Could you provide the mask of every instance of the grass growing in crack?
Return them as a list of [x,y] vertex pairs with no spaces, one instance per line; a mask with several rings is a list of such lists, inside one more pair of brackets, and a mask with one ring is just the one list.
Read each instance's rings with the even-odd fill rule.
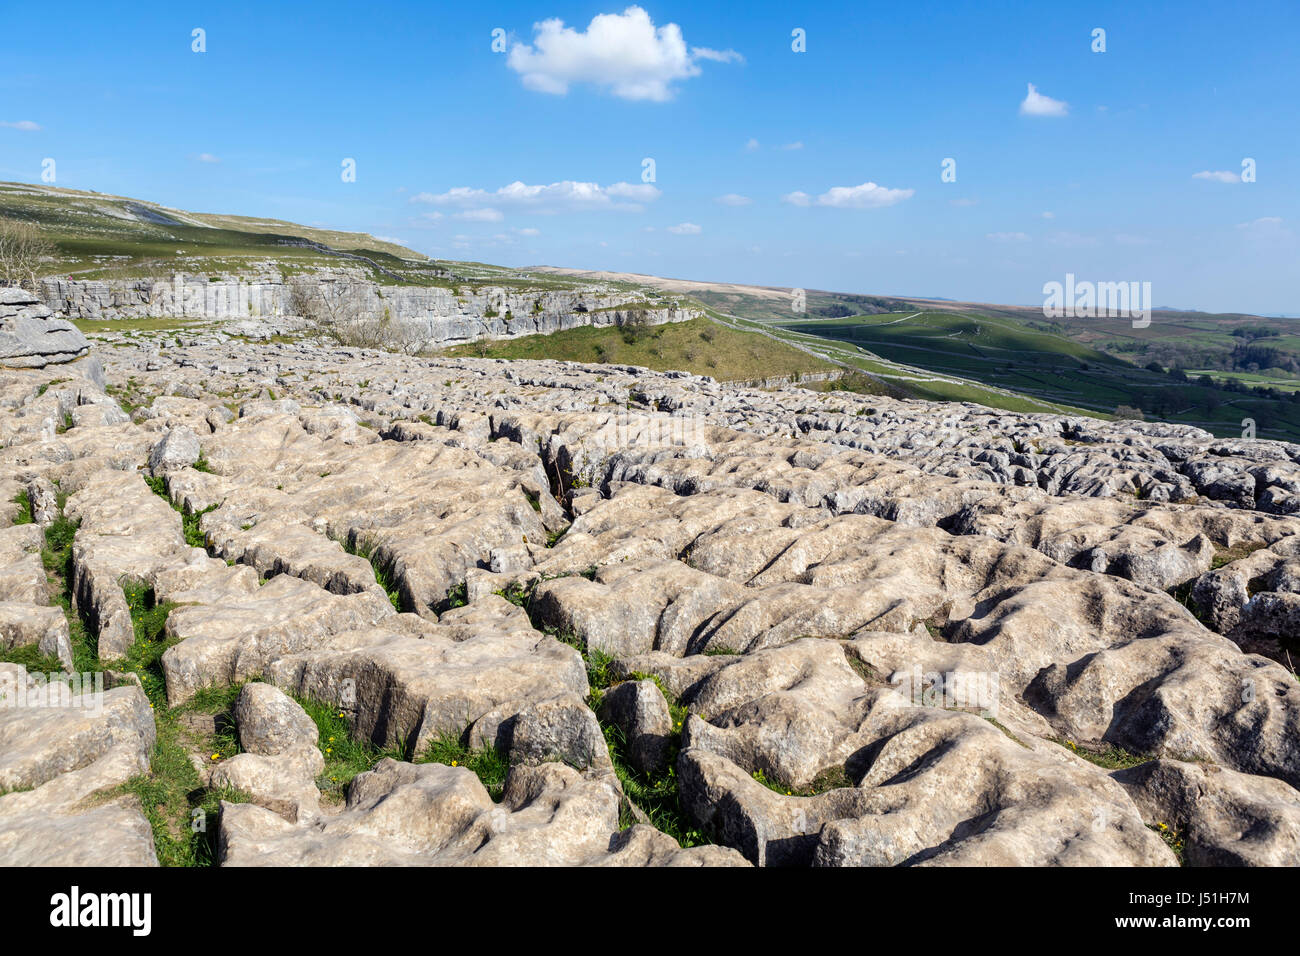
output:
[[34,510],[28,493],[25,489],[18,492],[10,501],[19,507],[18,513],[13,520],[13,525],[25,525],[35,523]]
[[1256,551],[1268,546],[1263,542],[1244,542],[1229,548],[1216,550],[1211,561],[1211,570],[1216,570],[1228,564],[1248,556]]
[[988,721],[1010,739],[1026,749],[1032,749],[1030,746],[1014,734],[1010,729],[993,717],[985,717]]
[[210,866],[216,863],[216,834],[220,802],[248,802],[248,795],[229,788],[215,790],[204,787],[189,754],[196,746],[227,758],[234,753],[222,753],[219,741],[198,739],[180,722],[183,712],[204,712],[201,706],[193,704],[162,714],[155,708],[157,738],[150,762],[150,772],[132,778],[114,792],[136,796],[153,831],[156,852],[161,866],[183,867]]
[[1049,739],[1088,761],[1109,770],[1127,769],[1151,761],[1153,757],[1133,753],[1112,744],[1107,744],[1105,749],[1099,750],[1082,747],[1064,738],[1054,737]]
[[1194,617],[1208,628],[1213,629],[1211,619],[1200,608],[1192,594],[1196,579],[1171,587],[1167,593],[1187,609]]
[[492,747],[471,749],[464,744],[459,737],[449,734],[445,734],[429,742],[423,754],[416,758],[415,763],[438,763],[455,767],[464,767],[476,774],[494,802],[501,800],[509,767],[507,755]]
[[122,585],[134,628],[134,643],[121,663],[121,669],[137,675],[140,679],[145,692],[155,707],[166,706],[166,686],[161,661],[164,652],[177,641],[168,639],[165,632],[166,620],[175,605],[170,603],[157,603],[153,587],[140,581],[126,581]]
[[[633,767],[627,756],[627,741],[620,727],[608,720],[599,720],[615,772],[629,802],[642,812],[655,828],[673,837],[684,848],[712,842],[690,819],[681,804],[676,767],[683,725],[688,711],[655,675],[631,674],[632,679],[648,679],[655,682],[667,701],[673,724],[666,770],[657,775],[645,775]],[[540,618],[532,606],[532,600],[538,580],[525,585],[514,583],[496,593],[525,610],[535,629],[575,648],[581,656],[586,669],[589,687],[587,705],[598,717],[606,691],[620,680],[614,657],[598,649],[591,648],[574,632],[547,623]],[[635,816],[625,808],[620,813],[620,826],[625,828],[637,822]],[[581,576],[592,577],[596,571],[592,567]]]
[[[649,777],[633,768],[627,758],[627,742],[621,728],[612,723],[602,721],[602,728],[614,768],[627,799],[639,809],[654,827],[672,837],[684,848],[707,844],[711,842],[703,832],[693,825],[681,805],[676,768],[676,758],[680,744],[680,730],[674,732],[666,771]],[[625,828],[637,822],[632,815],[620,813],[620,827]]]
[[836,789],[852,789],[855,785],[843,765],[832,765],[821,770],[807,787],[797,788],[784,783],[775,777],[767,775],[761,768],[750,775],[757,781],[769,789],[781,795],[806,797],[813,796]]
[[439,615],[453,609],[466,606],[468,602],[467,584],[463,582],[450,588],[445,597],[435,609]]
[[64,665],[56,655],[42,653],[34,643],[10,648],[0,648],[0,663],[11,663],[21,665],[30,673],[54,674],[65,670]]
[[318,745],[326,765],[316,782],[324,800],[338,803],[345,799],[348,786],[356,776],[371,769],[383,758],[406,761],[406,748],[402,745],[380,748],[368,741],[355,741],[347,715],[336,706],[308,697],[294,697],[317,726],[319,734]]
[[[153,603],[151,589],[129,585],[128,600],[136,630],[136,641],[126,657],[125,669],[137,674],[150,701],[157,734],[148,774],[137,775],[112,793],[136,795],[152,828],[157,856],[162,866],[210,866],[216,863],[216,834],[220,802],[247,802],[248,795],[228,788],[217,790],[204,787],[191,755],[200,753],[206,762],[215,763],[241,752],[231,712],[243,684],[202,690],[186,703],[169,709],[159,660],[165,647],[162,636],[169,605]],[[204,717],[210,717],[213,730],[206,730]]]
[[842,647],[846,661],[853,671],[868,685],[883,684],[887,683],[883,677],[877,672],[875,668],[846,647]]
[[217,509],[219,504],[213,504],[199,511],[186,511],[183,506],[172,501],[166,487],[166,479],[161,476],[146,477],[145,481],[154,493],[168,502],[171,507],[181,515],[183,535],[188,546],[207,549],[206,535],[201,529],[201,520],[203,516]]
[[46,574],[47,590],[51,603],[61,608],[68,623],[73,657],[73,670],[80,673],[95,671],[98,667],[97,641],[73,605],[72,594],[72,544],[81,521],[70,520],[65,513],[66,493],[60,492],[58,496],[58,514],[44,532],[45,544],[41,552],[42,563]]
[[204,473],[215,474],[214,470],[211,466],[204,452],[200,451],[199,456],[192,466],[195,470]]
[[376,557],[376,546],[371,542],[360,538],[354,545],[347,539],[338,541],[346,552],[363,558],[370,563],[376,580],[384,590],[394,608],[401,613],[404,609],[400,589],[390,567]]

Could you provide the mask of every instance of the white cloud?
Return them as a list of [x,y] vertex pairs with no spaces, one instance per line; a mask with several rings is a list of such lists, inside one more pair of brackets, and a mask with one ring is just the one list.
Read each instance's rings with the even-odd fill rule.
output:
[[1055,219],[1055,213],[1050,211],[1045,211],[1041,213],[1041,218],[1045,220],[1051,220]]
[[457,220],[475,222],[499,222],[505,217],[499,209],[488,207],[467,210],[453,214],[452,218]]
[[4,127],[24,131],[38,131],[42,129],[41,125],[29,120],[23,120],[12,122],[0,122],[0,127]]
[[1231,171],[1211,171],[1208,170],[1194,173],[1192,178],[1196,179],[1212,181],[1224,183],[1238,183],[1242,181],[1239,173]]
[[513,230],[519,235],[527,237],[535,237],[540,235],[540,230],[532,227],[522,228]]
[[1290,240],[1293,235],[1293,231],[1285,226],[1282,218],[1277,216],[1265,216],[1250,221],[1237,224],[1236,228],[1240,231],[1243,237],[1250,240],[1277,242],[1283,240]]
[[467,187],[456,187],[440,194],[421,192],[411,197],[409,202],[458,207],[470,210],[512,208],[525,208],[539,212],[600,210],[640,211],[643,203],[652,201],[661,195],[660,189],[650,184],[614,183],[607,187],[587,182],[563,181],[545,185],[530,185],[517,181],[493,191]]
[[745,147],[746,151],[757,151],[760,147],[759,141],[755,138],[751,138],[746,142]]
[[199,162],[211,164],[216,164],[221,162],[220,158],[210,153],[205,152],[192,156],[191,158]]
[[1021,115],[1030,116],[1059,117],[1067,115],[1068,105],[1065,101],[1057,100],[1039,93],[1034,83],[1029,83],[1026,98],[1021,102],[1019,111]]
[[680,235],[696,235],[702,233],[702,228],[698,225],[687,221],[677,225],[668,227],[667,231],[673,234]]
[[804,148],[804,144],[800,141],[785,144],[779,148],[786,151],[800,150]]
[[1031,237],[1027,234],[1023,232],[996,232],[987,234],[987,238],[994,241],[1003,242],[1020,242],[1029,241]]
[[691,52],[694,57],[711,61],[725,63],[737,62],[744,63],[744,57],[735,50],[729,49],[720,51],[702,47],[692,47]]
[[524,85],[531,90],[564,96],[572,84],[589,83],[609,90],[613,95],[630,100],[668,101],[675,93],[672,83],[700,75],[699,59],[727,63],[743,59],[733,50],[718,51],[700,46],[688,49],[680,27],[673,22],[657,29],[647,12],[639,6],[630,6],[621,14],[602,14],[594,16],[583,33],[565,25],[562,19],[553,18],[534,24],[534,44],[514,43],[507,57],[507,67],[521,75]]
[[957,198],[949,201],[950,205],[957,207],[972,207],[978,204],[978,200],[970,198]]
[[374,235],[374,238],[382,242],[404,246],[408,245],[407,241],[400,238],[377,235]]
[[815,198],[801,191],[792,192],[782,197],[783,201],[793,205],[806,207],[815,204],[821,206],[840,208],[879,208],[895,204],[914,195],[914,189],[889,189],[870,182],[856,186],[848,187],[836,186]]
[[716,198],[715,202],[723,205],[735,207],[746,206],[752,204],[753,200],[751,198],[735,193],[729,193]]

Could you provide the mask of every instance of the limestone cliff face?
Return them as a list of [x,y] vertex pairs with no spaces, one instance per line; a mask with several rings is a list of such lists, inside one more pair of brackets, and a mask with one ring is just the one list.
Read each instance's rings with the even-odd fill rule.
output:
[[[683,321],[697,317],[695,312],[668,303],[652,308],[640,293],[599,289],[563,290],[518,290],[500,287],[383,286],[370,282],[362,284],[367,306],[376,315],[387,313],[395,320],[424,326],[433,345],[449,345],[481,339],[547,333],[583,326],[610,326],[626,321],[631,311],[643,311],[649,325]],[[270,273],[246,277],[223,277],[213,282],[207,274],[176,274],[170,279],[88,280],[53,278],[43,280],[42,298],[46,305],[69,318],[104,320],[172,316],[211,320],[236,320],[287,315],[288,289],[281,275]],[[335,276],[322,273],[322,282]]]

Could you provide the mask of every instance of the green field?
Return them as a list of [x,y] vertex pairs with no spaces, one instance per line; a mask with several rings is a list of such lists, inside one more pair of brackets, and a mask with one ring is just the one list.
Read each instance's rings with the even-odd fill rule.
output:
[[[939,401],[971,402],[1015,412],[1057,412],[1109,417],[1121,406],[1137,407],[1149,419],[1198,425],[1222,436],[1241,435],[1243,419],[1254,419],[1259,436],[1300,441],[1300,320],[1156,310],[1149,327],[1135,330],[1128,319],[1049,321],[1035,308],[806,291],[806,312],[795,314],[790,290],[694,283],[689,294],[637,283],[635,276],[619,275],[599,284],[637,294],[648,308],[682,303],[702,309],[708,318],[648,329],[590,328],[461,346],[447,354],[639,365],[658,370],[681,370],[729,381],[794,380],[810,374],[849,373],[837,387]],[[458,291],[491,285],[530,290],[588,288],[593,279],[550,271],[512,269],[485,263],[436,261],[367,234],[318,229],[276,220],[186,212],[123,196],[0,182],[0,217],[32,222],[55,247],[50,273],[94,279],[168,277],[175,271],[220,276],[273,268],[286,275],[343,264],[364,270],[379,284],[437,285]],[[108,330],[142,337],[189,325],[181,319],[150,319],[134,322],[78,323],[87,332]]]
[[1254,418],[1259,436],[1300,440],[1300,401],[1292,400],[1293,388],[1281,397],[1253,392],[1247,385],[1282,385],[1282,379],[1259,375],[1235,388],[1144,368],[1066,337],[1005,317],[955,312],[922,312],[906,314],[881,314],[832,319],[786,320],[780,327],[787,332],[831,340],[887,361],[926,369],[1039,399],[1106,413],[1124,404],[1141,409],[1147,419],[1178,422],[1200,426],[1220,436],[1241,435],[1243,419]]
[[453,356],[473,356],[510,359],[552,359],[564,361],[634,365],[657,370],[681,370],[725,381],[748,381],[837,371],[834,365],[762,336],[726,328],[702,318],[635,330],[612,327],[583,327],[548,334],[493,341],[484,341],[448,348],[442,354]]

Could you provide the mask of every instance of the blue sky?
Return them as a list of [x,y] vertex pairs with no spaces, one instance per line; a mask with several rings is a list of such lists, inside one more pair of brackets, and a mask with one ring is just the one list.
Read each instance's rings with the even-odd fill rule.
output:
[[[1151,282],[1156,306],[1300,314],[1300,65],[1300,5],[1284,0],[1251,4],[851,3],[641,4],[645,13],[627,13],[627,3],[545,3],[62,4],[53,25],[48,5],[9,5],[0,56],[0,179],[37,182],[46,156],[57,161],[57,184],[145,198],[181,208],[287,219],[392,237],[431,255],[515,265],[548,264],[761,284],[1018,303],[1040,303],[1042,285],[1072,272],[1081,279]],[[1021,113],[1031,82],[1041,97],[1037,116]],[[941,182],[943,159],[956,159],[956,183]],[[193,28],[206,31],[206,53],[191,52]],[[356,159],[356,182],[339,177],[343,158]],[[1246,157],[1256,160],[1256,182],[1239,181]],[[793,29],[806,30],[806,52],[791,51]],[[1105,29],[1106,52],[1093,53],[1093,29]],[[642,182],[644,158],[655,160],[655,182]],[[506,53],[491,49],[496,29],[506,31]]]

